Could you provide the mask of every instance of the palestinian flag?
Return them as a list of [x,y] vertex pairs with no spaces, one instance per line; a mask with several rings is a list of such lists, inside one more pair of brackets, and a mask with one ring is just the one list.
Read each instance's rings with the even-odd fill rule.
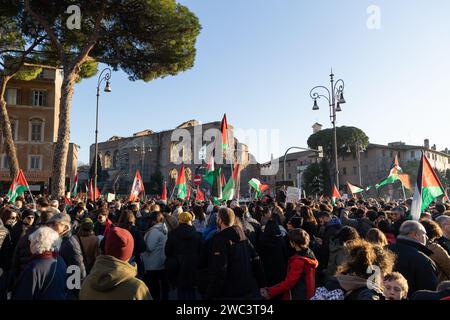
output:
[[395,156],[392,167],[390,172],[391,176],[393,174],[397,174],[402,172],[402,168],[399,165],[398,159],[398,155],[395,155]]
[[208,182],[211,186],[213,185],[214,175],[214,158],[212,154],[207,165],[207,171],[205,175],[204,176],[204,180]]
[[234,169],[232,175],[226,184],[223,190],[222,200],[232,200],[234,197],[237,180],[238,176],[239,168],[239,164],[235,164]]
[[336,203],[336,200],[341,198],[341,195],[340,195],[338,190],[336,186],[337,185],[333,185],[332,197],[332,201],[333,207]]
[[223,187],[226,183],[226,180],[224,175],[222,170],[221,175],[221,184]]
[[212,191],[212,195],[213,197],[218,199],[218,200],[222,199],[222,181],[221,176],[222,178],[222,172],[220,167],[213,171],[213,178]]
[[139,196],[144,190],[144,184],[139,171],[138,169],[135,174],[135,177],[132,186],[129,198],[130,203],[131,202],[137,201],[139,200]]
[[421,214],[436,198],[440,196],[445,195],[445,190],[442,185],[424,153],[422,151],[422,156],[420,161],[417,181],[413,201],[411,208],[411,215],[414,220],[419,220]]
[[184,165],[182,164],[178,175],[176,183],[177,193],[177,198],[180,199],[185,199],[187,194],[187,189],[185,173]]
[[224,114],[221,124],[222,143],[222,150],[227,150],[229,145],[228,142],[228,126],[227,121],[226,114]]
[[185,200],[190,200],[191,193],[191,189],[193,188],[189,187],[187,193]]
[[100,196],[100,192],[97,186],[96,188],[95,195],[95,199],[94,196],[94,191],[93,186],[92,179],[90,180],[89,191],[89,197],[91,201],[97,201]]
[[270,187],[266,184],[262,184],[258,179],[255,178],[252,178],[248,183],[256,192],[257,193],[257,197],[261,197],[264,191],[268,189]]
[[10,202],[14,202],[17,197],[21,195],[27,190],[29,191],[29,187],[22,170],[20,168],[17,177],[13,179],[13,180],[8,193],[7,196]]
[[164,181],[162,193],[161,198],[161,202],[165,204],[167,204],[167,192],[166,181]]
[[403,182],[399,175],[402,171],[401,167],[399,165],[398,160],[398,156],[396,155],[393,161],[392,167],[391,167],[390,171],[389,176],[381,181],[375,186],[376,188],[377,189],[384,185],[394,183],[399,180],[403,183]]
[[408,174],[401,173],[399,174],[398,175],[399,179],[402,183],[405,188],[409,190],[410,190],[411,186],[410,185],[410,179]]
[[72,196],[76,196],[77,195],[78,185],[78,173],[77,173],[74,179],[74,184],[71,192],[72,194]]
[[364,189],[357,186],[353,185],[348,182],[347,181],[348,188],[350,192],[350,193],[354,194],[358,194],[359,193],[364,192]]
[[203,201],[205,200],[203,192],[198,188],[196,192],[195,199],[195,201]]

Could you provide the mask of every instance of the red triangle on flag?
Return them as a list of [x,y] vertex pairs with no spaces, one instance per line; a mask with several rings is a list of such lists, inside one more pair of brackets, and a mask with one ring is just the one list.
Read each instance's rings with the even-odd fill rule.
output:
[[198,188],[196,192],[195,201],[204,201],[204,195],[202,191]]
[[333,185],[332,197],[337,199],[341,198],[341,196],[336,186],[337,185]]
[[166,182],[164,181],[163,189],[162,193],[161,200],[167,202],[167,193]]

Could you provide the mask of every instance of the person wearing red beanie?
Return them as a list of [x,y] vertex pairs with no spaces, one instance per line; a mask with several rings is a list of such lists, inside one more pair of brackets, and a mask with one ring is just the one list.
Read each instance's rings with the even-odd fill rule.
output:
[[133,254],[134,242],[132,235],[128,230],[117,227],[112,227],[107,234],[105,241],[105,255],[98,256],[94,265],[90,273],[83,283],[80,293],[80,300],[153,300],[148,288],[143,281],[136,278],[137,272],[136,266],[128,263]]

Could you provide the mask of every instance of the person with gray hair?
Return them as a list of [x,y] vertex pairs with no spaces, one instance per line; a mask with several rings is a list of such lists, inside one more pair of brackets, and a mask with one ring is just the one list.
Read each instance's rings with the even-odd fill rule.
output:
[[61,240],[57,232],[48,227],[41,227],[34,232],[29,236],[30,246],[32,257],[25,269],[21,274],[13,291],[12,296],[12,300],[64,300],[67,298],[66,273],[67,267],[63,259],[57,254],[61,244]]
[[[50,227],[58,233],[62,241],[60,251],[60,255],[64,260],[67,266],[75,266],[79,267],[81,275],[81,281],[86,277],[86,269],[84,263],[83,254],[79,242],[73,234],[72,236],[71,227],[71,220],[70,216],[66,213],[59,213],[54,215],[47,223]],[[72,292],[76,295],[78,294],[76,290]]]
[[442,215],[438,217],[437,216],[436,221],[439,225],[443,233],[443,236],[435,241],[439,244],[447,251],[450,256],[450,216]]
[[397,242],[388,246],[388,249],[395,253],[397,257],[394,270],[399,272],[407,279],[409,288],[408,296],[410,297],[418,290],[435,290],[438,283],[438,271],[436,266],[429,256],[432,254],[432,251],[426,247],[427,240],[426,231],[423,225],[416,221],[404,221],[399,229],[399,234],[397,238]]

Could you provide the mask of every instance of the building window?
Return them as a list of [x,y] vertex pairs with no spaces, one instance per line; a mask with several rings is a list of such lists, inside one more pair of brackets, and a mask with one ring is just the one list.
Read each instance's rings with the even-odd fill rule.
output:
[[9,170],[10,168],[10,161],[9,157],[5,154],[2,154],[1,157],[1,164],[0,162],[1,169],[5,170]]
[[117,150],[115,150],[113,156],[113,168],[117,169],[119,165],[119,151]]
[[343,175],[347,175],[347,171],[345,166],[343,169]]
[[46,106],[46,92],[42,90],[33,90],[32,93],[32,105],[35,106]]
[[289,173],[288,176],[289,179],[293,178],[292,177],[291,173]]
[[398,159],[402,158],[401,157],[401,153],[400,152],[396,155],[398,155]]
[[18,120],[11,119],[10,122],[11,126],[11,130],[14,142],[15,141],[19,138],[17,138],[18,130],[18,122],[19,124]]
[[390,154],[391,159],[393,156],[393,151],[391,149]]
[[104,168],[107,169],[111,168],[112,162],[112,157],[110,152],[108,150],[105,154],[104,161]]
[[29,158],[29,170],[33,171],[37,171],[41,170],[42,166],[41,156],[39,155],[30,155]]
[[123,158],[122,156],[121,159],[120,166],[121,170],[126,170],[126,172],[129,168],[129,155],[130,154],[127,153],[123,154]]
[[413,151],[410,152],[410,156],[413,160],[415,157],[415,152]]
[[353,168],[353,174],[355,174],[356,176],[357,172],[357,168],[355,165]]
[[6,101],[8,105],[16,105],[17,103],[18,89],[12,88],[8,88],[6,91]]
[[385,157],[386,156],[385,151],[386,150],[382,150],[382,157]]
[[289,163],[288,161],[288,167],[292,166],[291,165],[290,161]]
[[30,122],[30,134],[29,138],[30,141],[39,142],[43,141],[43,121],[40,119],[32,119]]

